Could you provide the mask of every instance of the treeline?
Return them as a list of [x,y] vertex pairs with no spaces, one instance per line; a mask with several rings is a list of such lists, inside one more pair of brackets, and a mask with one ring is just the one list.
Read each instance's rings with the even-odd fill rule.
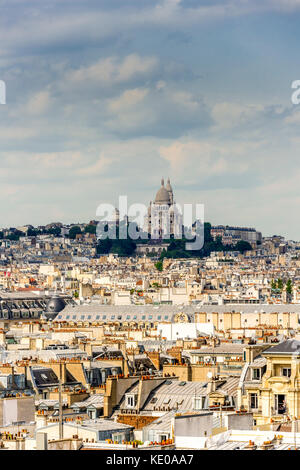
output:
[[[57,226],[47,229],[29,228],[26,233],[22,231],[16,230],[13,231],[4,237],[3,231],[0,231],[0,239],[4,239],[3,238],[14,241],[18,241],[20,237],[25,236],[32,237],[40,235],[53,235],[57,237],[61,236],[61,227]],[[79,226],[75,225],[69,230],[69,234],[65,235],[66,237],[71,239],[75,239],[77,234],[81,234],[88,233],[96,234],[96,226],[91,224],[87,226],[82,231]]]
[[[208,222],[204,224],[204,246],[199,250],[186,250],[186,243],[191,243],[192,241],[184,238],[180,239],[171,238],[162,240],[162,243],[169,243],[167,250],[163,250],[160,257],[161,260],[165,258],[201,258],[209,256],[211,252],[216,251],[224,251],[222,252],[237,251],[243,253],[252,249],[251,245],[247,242],[241,240],[234,245],[223,245],[221,237],[218,237],[215,241],[211,235],[211,224]],[[98,241],[97,250],[97,254],[105,254],[112,253],[117,254],[120,256],[129,256],[133,255],[136,248],[136,242],[130,239],[122,240],[118,239],[118,229],[117,232],[117,237],[115,240],[107,239]],[[148,240],[138,240],[138,243],[142,243],[147,244]]]

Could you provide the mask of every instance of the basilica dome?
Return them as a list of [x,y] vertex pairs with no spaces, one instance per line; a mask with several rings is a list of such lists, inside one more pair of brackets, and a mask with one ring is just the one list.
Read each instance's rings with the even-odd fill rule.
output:
[[164,186],[164,180],[162,179],[160,188],[157,192],[155,199],[155,204],[169,204],[171,203],[170,199],[170,195],[168,191]]

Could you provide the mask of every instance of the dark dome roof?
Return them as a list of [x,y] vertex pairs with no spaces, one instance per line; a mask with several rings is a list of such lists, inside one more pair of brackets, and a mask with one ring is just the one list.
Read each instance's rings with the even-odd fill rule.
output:
[[58,313],[62,310],[63,310],[66,305],[65,301],[61,298],[57,296],[53,296],[47,303],[45,312],[48,313]]

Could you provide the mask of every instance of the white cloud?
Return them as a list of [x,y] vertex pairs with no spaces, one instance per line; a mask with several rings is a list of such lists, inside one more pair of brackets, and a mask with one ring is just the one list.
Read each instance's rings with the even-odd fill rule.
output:
[[130,109],[143,101],[145,97],[149,94],[149,89],[141,88],[135,88],[137,89],[126,90],[117,98],[112,99],[108,101],[108,110],[114,113],[122,112]]
[[37,130],[32,127],[23,127],[13,126],[9,127],[1,126],[0,131],[0,139],[3,141],[11,139],[12,140],[18,140],[29,139],[37,135]]
[[40,91],[32,96],[28,101],[25,107],[25,112],[26,110],[28,114],[35,115],[39,115],[45,113],[48,109],[50,105],[50,96],[48,91]]
[[101,156],[94,164],[80,168],[80,169],[76,170],[76,174],[82,176],[93,176],[98,175],[102,173],[113,163],[112,159]]
[[217,175],[224,174],[228,172],[236,174],[246,172],[251,163],[247,158],[244,158],[250,150],[255,148],[258,144],[249,142],[227,142],[226,145],[217,142],[206,140],[191,140],[185,139],[183,140],[178,140],[168,145],[163,145],[159,147],[159,152],[162,158],[169,163],[172,174],[177,177],[185,177],[185,175],[189,175],[191,183],[197,180]]
[[223,103],[218,103],[213,106],[211,112],[213,118],[215,122],[218,127],[227,128],[231,128],[243,124],[252,120],[253,121],[257,115],[263,111],[264,107],[261,105],[246,105],[230,102],[221,102]]
[[30,158],[33,165],[37,165],[39,169],[50,169],[67,168],[72,169],[76,165],[84,163],[84,158],[80,151],[73,152],[69,151],[64,152],[59,152],[45,153],[33,154]]
[[130,54],[122,60],[122,59],[114,57],[109,57],[101,60],[87,67],[82,67],[77,70],[68,72],[66,78],[66,82],[70,81],[76,83],[81,83],[87,81],[94,81],[110,85],[112,84],[126,82],[133,78],[140,76],[146,76],[152,72],[156,67],[159,61],[154,57],[142,57],[137,54]]

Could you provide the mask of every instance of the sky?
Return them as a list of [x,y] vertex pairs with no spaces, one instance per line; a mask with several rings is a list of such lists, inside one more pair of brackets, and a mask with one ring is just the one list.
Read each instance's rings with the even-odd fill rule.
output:
[[68,223],[95,219],[98,204],[110,203],[118,207],[118,196],[127,195],[129,203],[150,203],[159,188],[161,177],[170,177],[177,203],[205,204],[205,219],[211,223],[255,227],[265,235],[281,234],[290,239],[300,240],[300,169],[299,165],[300,125],[300,106],[292,103],[292,82],[300,78],[300,0],[0,0],[0,79],[6,83],[6,105],[0,104],[0,226],[41,225],[56,221]]

